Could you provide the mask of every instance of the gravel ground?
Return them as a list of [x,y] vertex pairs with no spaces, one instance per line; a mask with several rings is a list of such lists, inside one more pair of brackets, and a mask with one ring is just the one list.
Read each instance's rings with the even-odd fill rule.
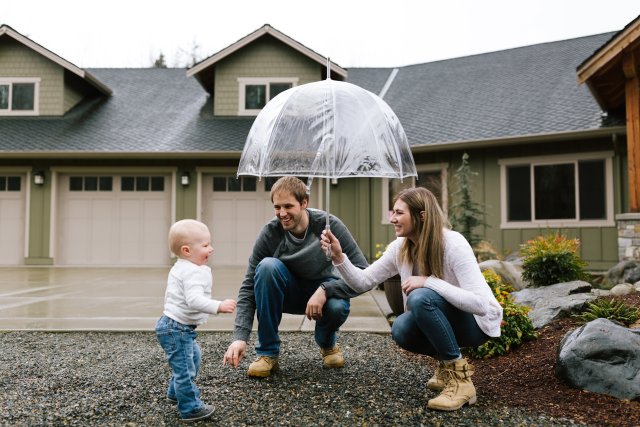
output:
[[[255,355],[251,342],[249,354],[238,370],[222,367],[222,357],[231,339],[231,333],[200,332],[198,339],[203,351],[203,362],[198,382],[204,402],[215,404],[216,413],[209,423],[231,426],[387,426],[576,426],[574,422],[510,408],[479,391],[478,404],[449,413],[426,410],[426,400],[437,395],[423,386],[432,372],[432,367],[412,360],[399,351],[388,335],[361,333],[342,333],[339,342],[348,364],[340,370],[324,370],[311,333],[282,333],[281,371],[277,375],[261,380],[247,378],[246,369]],[[97,426],[164,426],[181,425],[175,407],[163,398],[170,370],[152,332],[113,333],[109,332],[0,332],[0,426]]]

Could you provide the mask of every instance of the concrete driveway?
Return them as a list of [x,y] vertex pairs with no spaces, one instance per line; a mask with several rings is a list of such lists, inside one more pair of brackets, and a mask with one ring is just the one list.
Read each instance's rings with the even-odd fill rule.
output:
[[[170,267],[148,268],[126,267],[98,268],[38,267],[0,267],[0,330],[153,330],[156,320],[161,315],[167,274]],[[374,290],[351,300],[351,314],[341,330],[389,333],[390,328],[385,316],[391,312],[382,291]],[[236,298],[245,268],[214,268],[213,299]],[[315,322],[307,320],[304,316],[284,314],[281,326],[281,331],[313,331]],[[234,314],[222,314],[210,317],[209,321],[197,330],[233,331]]]

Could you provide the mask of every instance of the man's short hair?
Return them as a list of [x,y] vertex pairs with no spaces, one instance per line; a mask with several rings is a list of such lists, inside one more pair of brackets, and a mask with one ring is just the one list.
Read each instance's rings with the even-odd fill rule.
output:
[[286,176],[278,179],[271,188],[271,202],[273,203],[274,195],[278,193],[288,193],[293,195],[300,204],[309,199],[308,187],[298,178],[294,176]]

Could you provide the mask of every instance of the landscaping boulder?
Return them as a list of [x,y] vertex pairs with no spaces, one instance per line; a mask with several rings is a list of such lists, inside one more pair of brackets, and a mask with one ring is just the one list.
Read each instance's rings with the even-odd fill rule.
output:
[[556,375],[572,387],[598,393],[605,394],[619,398],[632,400],[640,397],[640,329],[630,329],[606,319],[599,318],[567,333],[559,345],[556,366]]
[[522,279],[522,269],[521,265],[506,261],[492,259],[492,260],[483,261],[479,264],[481,271],[491,269],[501,278],[504,283],[508,283],[516,290],[524,289],[526,286]]
[[512,293],[513,300],[518,303],[532,308],[528,316],[535,328],[540,328],[546,325],[556,318],[582,308],[586,302],[590,301],[598,297],[591,293],[591,286],[588,282],[582,281],[573,281],[547,286],[532,288],[528,288]]
[[610,287],[621,283],[635,283],[640,280],[640,262],[636,261],[622,261],[617,264],[608,270],[605,276],[605,280]]

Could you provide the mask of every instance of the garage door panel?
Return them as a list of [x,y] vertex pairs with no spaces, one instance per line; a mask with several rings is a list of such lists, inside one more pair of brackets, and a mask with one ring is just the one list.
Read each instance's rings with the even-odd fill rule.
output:
[[0,265],[17,265],[23,263],[24,255],[24,245],[25,239],[24,228],[25,204],[23,192],[2,192],[5,194],[0,195]]
[[[113,185],[103,191],[80,191],[77,184],[74,191],[69,191],[69,176],[63,175],[60,180],[59,234],[61,243],[57,245],[56,264],[73,265],[165,265],[169,258],[166,236],[170,223],[170,191],[152,191],[127,188],[123,192],[120,182],[120,176],[112,175]],[[75,182],[82,181],[82,175],[74,175]]]

